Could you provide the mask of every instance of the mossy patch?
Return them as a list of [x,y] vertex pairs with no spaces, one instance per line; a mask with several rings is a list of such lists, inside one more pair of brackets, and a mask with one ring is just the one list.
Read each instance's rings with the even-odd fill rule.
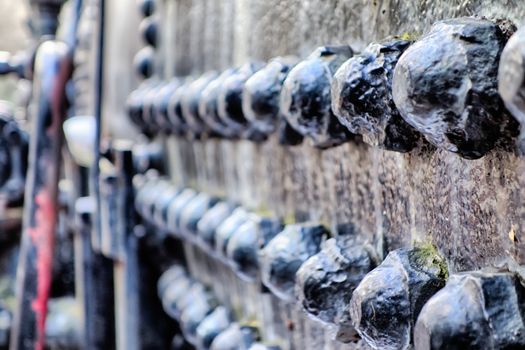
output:
[[404,32],[404,33],[394,36],[394,38],[409,41],[415,41],[419,39],[421,35],[419,33],[415,32]]
[[412,255],[414,262],[423,267],[426,267],[430,269],[437,268],[438,270],[437,276],[442,279],[447,280],[449,276],[448,266],[444,258],[440,256],[436,247],[431,243],[420,243],[416,245]]

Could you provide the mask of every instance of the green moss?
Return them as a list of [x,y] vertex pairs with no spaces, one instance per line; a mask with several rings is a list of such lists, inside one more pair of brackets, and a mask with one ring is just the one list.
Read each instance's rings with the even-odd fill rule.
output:
[[274,213],[267,207],[265,205],[261,205],[254,210],[253,213],[258,215],[258,216],[266,218],[275,217]]
[[438,268],[438,277],[447,280],[449,276],[448,267],[444,258],[440,256],[436,247],[431,243],[428,242],[416,244],[413,256],[418,264],[425,266],[429,268]]
[[394,38],[410,41],[415,41],[420,38],[420,34],[415,32],[404,32],[404,33],[394,36]]
[[294,224],[297,222],[295,217],[296,216],[291,213],[288,213],[283,219],[285,225],[289,225]]
[[[254,315],[250,315],[252,316],[245,317],[240,323],[241,326],[245,326],[257,329],[258,330],[261,325],[260,324],[256,317]],[[242,318],[237,318],[240,319]]]
[[237,304],[232,305],[232,310],[233,314],[235,317],[235,319],[241,319],[243,314],[242,309],[242,308],[239,304],[235,303]]

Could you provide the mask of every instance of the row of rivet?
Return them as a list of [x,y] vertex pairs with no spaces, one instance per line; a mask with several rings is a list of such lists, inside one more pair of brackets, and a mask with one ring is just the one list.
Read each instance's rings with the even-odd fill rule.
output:
[[260,341],[260,336],[257,328],[234,321],[233,313],[227,308],[219,304],[211,289],[191,277],[181,265],[174,265],[162,274],[157,284],[157,291],[165,311],[169,316],[178,321],[181,326],[184,338],[200,350],[208,349],[213,350],[281,350],[278,346],[263,345]]
[[255,61],[220,73],[209,72],[194,80],[176,78],[168,82],[148,80],[129,96],[128,109],[131,119],[146,133],[152,135],[160,131],[182,135],[200,136],[204,135],[262,140],[275,131],[280,130],[282,143],[294,145],[302,142],[302,136],[312,139],[316,147],[326,148],[338,145],[360,134],[366,143],[389,150],[408,153],[424,138],[432,144],[470,159],[480,158],[498,144],[506,145],[518,133],[518,124],[504,107],[503,98],[509,109],[520,122],[524,122],[525,103],[520,93],[524,80],[522,44],[525,29],[516,33],[501,56],[511,26],[504,32],[501,25],[483,19],[459,18],[437,22],[429,32],[416,41],[393,39],[371,44],[360,54],[355,54],[349,46],[321,47],[301,62],[292,57],[275,58],[265,65]]
[[139,31],[143,41],[146,45],[136,53],[133,64],[138,75],[143,78],[148,78],[152,76],[154,71],[154,64],[155,48],[157,47],[158,39],[158,19],[155,13],[157,4],[155,0],[139,0],[139,6],[140,14],[144,17],[139,26]]
[[241,279],[254,282],[260,281],[278,297],[288,302],[298,302],[309,315],[337,331],[336,339],[343,342],[351,342],[357,339],[357,334],[375,349],[407,349],[413,343],[416,349],[480,348],[494,349],[525,346],[525,322],[523,308],[525,301],[525,289],[513,274],[506,272],[464,272],[449,277],[446,263],[431,245],[392,251],[379,266],[374,250],[367,244],[350,235],[341,235],[329,239],[329,232],[321,225],[310,223],[283,225],[280,219],[261,217],[233,204],[191,189],[176,189],[168,181],[151,179],[137,191],[136,206],[143,218],[163,230],[195,244],[210,255],[229,264]]

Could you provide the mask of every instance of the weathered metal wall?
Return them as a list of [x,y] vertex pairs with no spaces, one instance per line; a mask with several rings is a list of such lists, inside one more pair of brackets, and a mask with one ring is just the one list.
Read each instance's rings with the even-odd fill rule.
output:
[[[176,182],[238,200],[247,207],[297,220],[316,220],[328,224],[334,231],[351,230],[374,245],[381,257],[391,250],[421,241],[434,243],[447,260],[451,272],[525,262],[524,229],[524,160],[513,153],[498,148],[479,160],[465,160],[451,153],[426,146],[406,154],[384,151],[354,141],[326,151],[317,150],[307,141],[298,147],[281,147],[274,137],[261,144],[244,141],[227,141],[223,140],[191,141],[170,137],[166,141],[173,177]],[[292,54],[304,57],[320,45],[349,43],[354,49],[361,50],[370,42],[406,32],[416,35],[427,30],[438,19],[462,16],[485,16],[491,19],[507,18],[519,25],[525,14],[525,2],[509,0],[303,0],[165,0],[161,11],[164,60],[163,78],[174,75],[197,75],[212,69],[221,70],[229,66],[242,64],[251,59],[267,60],[274,56]],[[288,306],[270,296],[265,299],[256,298],[258,286],[243,284],[226,268],[209,261],[204,255],[188,246],[192,271],[215,286],[221,297],[242,310],[243,317],[253,316],[263,323],[265,318],[275,317],[275,329],[265,329],[267,339],[289,339],[289,346],[296,349],[349,348],[332,342],[330,334],[305,316],[294,306]],[[237,287],[233,293],[224,289],[224,280]]]
[[[357,232],[375,242],[379,250],[384,251],[411,244],[415,240],[432,239],[450,261],[452,271],[472,269],[495,264],[507,258],[523,262],[524,256],[521,234],[522,196],[520,189],[522,160],[514,154],[503,150],[496,150],[479,160],[465,160],[448,152],[427,147],[404,154],[380,150],[363,144],[350,143],[325,151],[316,150],[307,143],[297,147],[282,148],[272,139],[260,145],[245,141],[168,141],[177,144],[178,154],[172,154],[177,173],[185,182],[213,192],[225,189],[227,194],[254,208],[262,207],[283,215],[320,220],[333,226],[351,224]],[[320,45],[347,43],[360,50],[369,42],[405,32],[422,33],[437,19],[469,15],[477,15],[492,18],[509,18],[518,24],[525,14],[525,5],[513,1],[255,1],[168,0],[165,5],[172,16],[164,20],[174,23],[173,59],[167,59],[166,66],[174,65],[178,75],[193,74],[243,63],[250,59],[266,60],[277,55],[295,54],[303,57]],[[185,166],[180,168],[175,157],[184,157]]]

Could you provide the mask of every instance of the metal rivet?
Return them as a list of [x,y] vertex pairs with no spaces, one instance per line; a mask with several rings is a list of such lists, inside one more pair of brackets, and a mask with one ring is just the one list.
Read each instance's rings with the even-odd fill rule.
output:
[[303,135],[313,139],[315,146],[322,148],[327,148],[339,145],[349,140],[351,135],[345,127],[341,125],[333,113],[331,107],[331,98],[330,87],[333,75],[340,65],[354,54],[352,50],[348,45],[338,47],[320,47],[305,60],[296,65],[289,73],[284,83],[280,98],[280,106],[281,112],[293,128]]
[[415,248],[413,249],[399,249],[389,253],[385,260],[376,268],[366,275],[354,291],[350,305],[350,312],[352,323],[359,334],[372,348],[390,350],[407,349],[411,341],[412,330],[421,308],[428,299],[445,285],[447,270],[443,260],[436,254],[432,248]]
[[420,134],[403,120],[394,103],[391,90],[394,68],[400,56],[409,46],[411,42],[404,40],[393,40],[381,43],[375,43],[368,46],[362,54],[352,57],[341,66],[335,74],[331,89],[332,95],[332,108],[339,121],[353,133],[362,135],[363,141],[373,146],[400,152],[407,152],[415,148]]
[[507,113],[497,92],[497,79],[499,56],[505,42],[503,33],[497,25],[489,21],[471,18],[457,18],[436,23],[428,33],[406,50],[399,60],[394,72],[393,85],[393,95],[395,103],[404,119],[425,136],[428,141],[436,146],[458,154],[467,159],[476,159],[481,157],[493,148],[499,139],[516,134],[516,123]]
[[294,289],[297,269],[311,256],[319,252],[322,240],[327,237],[328,231],[324,226],[316,224],[305,223],[301,224],[287,225],[284,230],[274,237],[261,252],[261,275],[263,283],[278,297],[287,301],[292,301],[294,298]]
[[354,290],[363,278],[375,265],[371,247],[358,243],[353,236],[341,236],[336,238],[332,238],[323,243],[321,251],[304,262],[296,274],[296,293],[298,297],[298,301],[309,315],[320,321],[329,325],[335,325],[335,339],[345,343],[356,340],[356,333],[352,325],[348,308]]

